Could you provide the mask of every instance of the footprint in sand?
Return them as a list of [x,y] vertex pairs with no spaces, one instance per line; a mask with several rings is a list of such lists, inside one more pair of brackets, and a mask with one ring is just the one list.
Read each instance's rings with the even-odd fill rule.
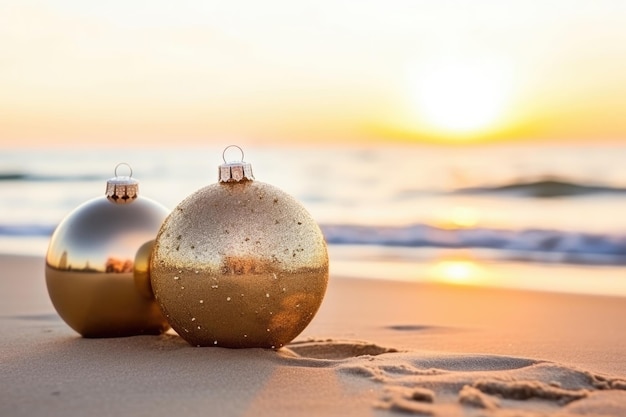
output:
[[412,332],[423,331],[427,330],[438,329],[439,328],[435,326],[419,325],[393,325],[385,327],[388,329],[397,331]]
[[342,341],[327,339],[325,340],[313,340],[293,342],[283,349],[284,352],[294,357],[313,359],[339,360],[365,356],[374,356],[386,353],[399,352],[396,349],[383,347],[371,343],[352,341]]
[[[364,378],[379,386],[381,393],[374,407],[394,413],[452,416],[461,415],[507,416],[594,415],[626,415],[626,380],[588,372],[566,365],[533,359],[492,355],[459,355],[418,352],[400,352],[396,349],[365,342],[326,340],[311,340],[290,344],[285,351],[291,358],[303,361],[302,366],[320,366],[320,360],[324,360],[325,366],[332,367],[349,378]],[[422,328],[405,328],[399,330],[416,331]]]

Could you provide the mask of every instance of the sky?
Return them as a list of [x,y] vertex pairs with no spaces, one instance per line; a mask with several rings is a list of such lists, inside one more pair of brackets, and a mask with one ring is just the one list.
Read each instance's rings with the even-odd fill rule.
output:
[[420,0],[215,1],[199,0],[162,1],[0,0],[0,146],[55,144],[146,144],[201,143],[214,140],[246,142],[389,142],[461,144],[513,140],[539,140],[626,141],[626,2],[617,0],[432,1]]

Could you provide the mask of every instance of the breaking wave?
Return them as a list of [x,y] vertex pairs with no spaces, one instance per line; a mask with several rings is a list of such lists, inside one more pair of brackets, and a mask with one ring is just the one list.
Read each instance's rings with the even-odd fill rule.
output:
[[423,248],[467,248],[488,249],[499,251],[508,259],[528,261],[618,265],[626,264],[626,235],[605,235],[571,231],[534,229],[510,230],[483,228],[461,229],[443,229],[424,224],[396,227],[385,227],[354,225],[323,225],[322,229],[328,243],[340,245],[372,245]]
[[615,187],[606,185],[578,183],[559,179],[546,178],[532,181],[517,181],[507,184],[492,186],[483,186],[464,188],[454,191],[455,194],[487,194],[508,195],[521,197],[542,198],[567,197],[601,194],[626,194],[626,188]]

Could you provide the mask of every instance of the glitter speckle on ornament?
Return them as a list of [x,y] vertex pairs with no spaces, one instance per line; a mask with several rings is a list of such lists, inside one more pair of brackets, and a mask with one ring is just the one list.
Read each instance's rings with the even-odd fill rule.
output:
[[[219,182],[200,189],[180,203],[166,219],[157,236],[151,258],[151,279],[155,297],[175,330],[192,345],[240,348],[253,347],[273,348],[283,346],[295,338],[310,322],[321,305],[328,282],[328,257],[326,244],[317,223],[297,200],[274,186],[253,179],[251,164],[243,161],[242,151],[242,161],[226,162],[219,167]],[[185,324],[193,316],[201,329],[187,329]],[[170,278],[176,273],[179,278],[178,285]],[[243,294],[239,298],[232,294]]]

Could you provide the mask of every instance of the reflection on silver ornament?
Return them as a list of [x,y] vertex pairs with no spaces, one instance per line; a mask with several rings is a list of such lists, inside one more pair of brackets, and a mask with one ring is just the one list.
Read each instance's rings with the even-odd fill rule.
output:
[[243,151],[241,161],[225,163],[219,167],[219,182],[199,190],[180,203],[167,218],[158,233],[151,257],[150,276],[155,297],[172,326],[186,341],[195,346],[247,347],[280,348],[295,338],[310,323],[322,302],[328,282],[328,257],[326,243],[316,222],[297,200],[274,186],[254,180],[250,163],[243,162]]
[[123,163],[116,167],[115,178],[108,179],[105,195],[83,203],[64,218],[52,235],[46,257],[45,275],[48,291],[54,307],[65,322],[84,337],[104,337],[127,336],[139,334],[159,334],[170,328],[154,300],[150,287],[148,267],[153,240],[169,211],[162,204],[138,195],[138,182],[130,176],[117,176],[117,170]]

